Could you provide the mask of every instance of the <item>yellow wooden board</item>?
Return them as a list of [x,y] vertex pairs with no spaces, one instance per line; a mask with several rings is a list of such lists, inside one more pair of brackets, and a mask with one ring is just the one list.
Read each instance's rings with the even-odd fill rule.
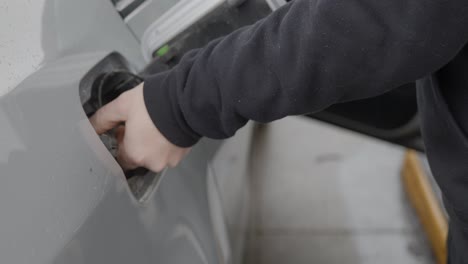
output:
[[440,205],[437,200],[435,193],[425,172],[421,164],[421,162],[416,152],[412,151],[408,151],[406,155],[402,171],[402,178],[404,187],[411,203],[415,209],[430,243],[438,264],[446,263],[447,255],[446,241],[448,230],[448,221]]

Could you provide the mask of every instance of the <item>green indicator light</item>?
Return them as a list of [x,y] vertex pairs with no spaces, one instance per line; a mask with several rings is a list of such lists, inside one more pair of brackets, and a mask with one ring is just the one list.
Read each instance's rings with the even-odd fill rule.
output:
[[157,56],[161,57],[168,53],[170,49],[169,45],[164,45],[164,46],[157,50],[156,55],[157,53]]

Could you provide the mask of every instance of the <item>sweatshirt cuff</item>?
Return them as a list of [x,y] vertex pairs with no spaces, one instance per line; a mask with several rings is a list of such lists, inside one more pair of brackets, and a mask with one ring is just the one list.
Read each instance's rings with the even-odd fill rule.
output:
[[163,136],[175,145],[186,148],[192,146],[198,142],[201,136],[198,134],[190,127],[185,119],[177,98],[177,81],[171,73],[173,71],[167,71],[165,72],[150,76],[145,79],[143,90],[144,102],[149,115],[156,127],[161,132]]

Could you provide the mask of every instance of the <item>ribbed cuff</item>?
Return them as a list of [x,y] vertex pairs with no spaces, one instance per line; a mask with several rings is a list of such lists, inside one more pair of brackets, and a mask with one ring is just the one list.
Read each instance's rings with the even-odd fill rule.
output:
[[144,101],[147,110],[153,122],[160,132],[172,143],[180,147],[190,147],[197,143],[201,136],[192,130],[186,121],[181,109],[177,95],[176,79],[171,75],[171,71],[168,71],[150,76],[145,79],[143,90]]

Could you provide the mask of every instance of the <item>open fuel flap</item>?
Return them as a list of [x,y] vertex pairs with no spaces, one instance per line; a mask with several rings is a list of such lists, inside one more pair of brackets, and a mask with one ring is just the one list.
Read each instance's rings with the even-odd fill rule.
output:
[[[143,78],[136,74],[134,72],[123,57],[117,53],[112,53],[106,57],[88,72],[81,81],[79,89],[81,103],[87,116],[90,117],[100,108],[115,99],[123,93],[134,88],[143,82]],[[158,173],[154,173],[143,168],[139,168],[131,171],[126,171],[125,174],[130,189],[137,200],[143,201],[157,183],[160,176]],[[114,129],[106,133],[98,136],[115,159],[117,157],[118,145]]]

